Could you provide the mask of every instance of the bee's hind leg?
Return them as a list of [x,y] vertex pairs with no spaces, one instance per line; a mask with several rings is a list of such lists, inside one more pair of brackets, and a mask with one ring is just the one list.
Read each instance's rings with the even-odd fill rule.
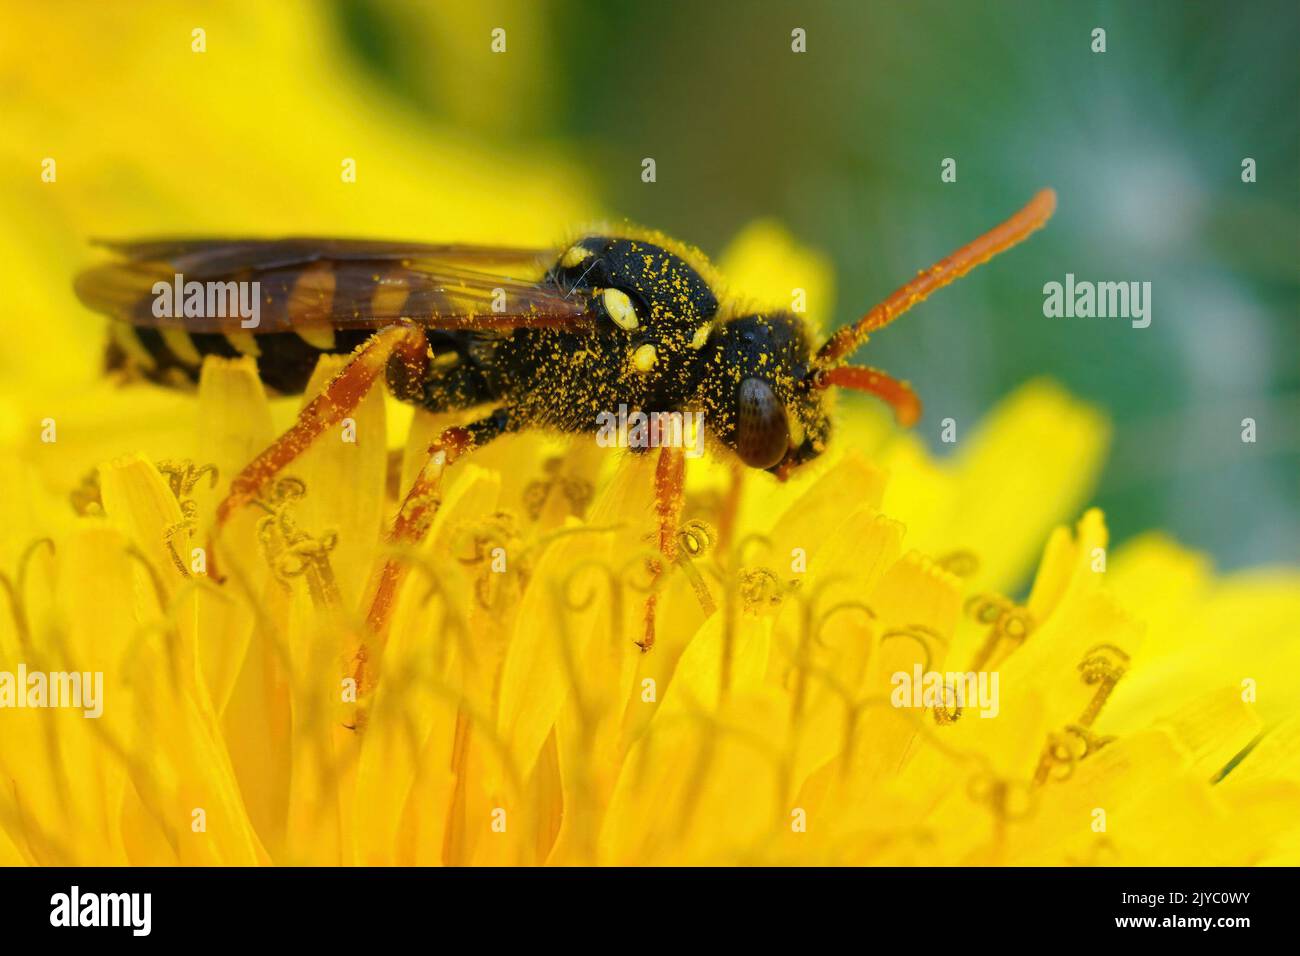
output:
[[385,372],[391,361],[409,368],[412,376],[423,375],[422,368],[427,362],[425,337],[421,329],[411,326],[394,326],[377,333],[365,342],[354,354],[351,360],[300,412],[295,423],[235,476],[226,497],[218,506],[216,519],[218,529],[225,525],[236,510],[254,499],[263,486],[302,454],[326,429],[355,411],[378,377]]
[[213,580],[222,581],[214,546],[216,537],[238,509],[252,502],[267,483],[306,451],[325,430],[355,410],[373,385],[376,378],[392,364],[408,367],[411,375],[420,374],[427,361],[427,345],[423,330],[409,325],[397,325],[377,332],[355,351],[351,359],[299,413],[296,422],[247,465],[233,478],[226,496],[217,507],[215,525],[208,542],[208,573]]

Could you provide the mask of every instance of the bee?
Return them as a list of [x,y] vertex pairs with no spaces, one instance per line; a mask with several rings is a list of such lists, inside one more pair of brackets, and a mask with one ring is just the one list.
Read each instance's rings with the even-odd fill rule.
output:
[[[1044,189],[1008,220],[913,278],[871,310],[818,345],[802,316],[785,310],[752,311],[732,305],[703,255],[659,234],[605,233],[585,235],[560,250],[305,238],[274,240],[157,239],[106,244],[116,259],[83,272],[74,285],[82,303],[115,319],[111,361],[132,366],[147,378],[168,385],[193,384],[205,356],[252,356],[265,385],[283,394],[302,391],[322,354],[351,354],[351,360],[301,412],[295,424],[236,475],[216,514],[219,528],[327,429],[348,416],[381,377],[394,397],[434,413],[489,409],[441,433],[394,520],[389,534],[392,544],[418,543],[431,523],[441,473],[452,461],[502,435],[528,429],[594,434],[599,414],[624,406],[647,413],[702,412],[706,439],[715,451],[782,479],[824,452],[832,435],[827,396],[835,387],[869,393],[886,402],[904,427],[916,423],[922,405],[909,385],[878,369],[846,363],[867,338],[937,290],[1043,227],[1055,209],[1055,193]],[[683,456],[661,453],[655,476],[660,549],[670,557],[684,488]],[[390,561],[371,584],[370,622],[382,628],[401,569]],[[644,647],[653,642],[652,611]]]

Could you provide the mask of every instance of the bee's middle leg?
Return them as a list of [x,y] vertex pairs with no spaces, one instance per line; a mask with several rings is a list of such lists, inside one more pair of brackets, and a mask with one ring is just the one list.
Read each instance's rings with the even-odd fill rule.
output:
[[[416,546],[423,540],[435,518],[440,501],[438,493],[443,471],[456,459],[472,449],[483,446],[511,429],[513,416],[510,408],[502,406],[471,424],[447,428],[429,448],[425,463],[401,501],[386,540],[389,549]],[[387,557],[368,588],[367,624],[371,633],[383,640],[398,588],[406,569],[399,556]]]

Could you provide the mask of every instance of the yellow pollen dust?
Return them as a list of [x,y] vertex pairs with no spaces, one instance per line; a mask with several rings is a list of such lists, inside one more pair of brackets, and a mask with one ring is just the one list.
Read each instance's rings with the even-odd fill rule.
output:
[[696,329],[688,348],[694,350],[700,350],[707,343],[711,330],[711,324],[705,324]]
[[790,441],[790,447],[797,448],[803,444],[806,436],[805,430],[802,422],[793,409],[787,407],[786,410]]
[[638,319],[633,305],[629,297],[618,289],[608,288],[602,291],[602,301],[606,310],[616,325],[625,330],[632,331],[638,327]]
[[631,360],[632,367],[639,373],[645,374],[651,371],[657,363],[657,351],[653,345],[646,344],[637,348],[633,354]]

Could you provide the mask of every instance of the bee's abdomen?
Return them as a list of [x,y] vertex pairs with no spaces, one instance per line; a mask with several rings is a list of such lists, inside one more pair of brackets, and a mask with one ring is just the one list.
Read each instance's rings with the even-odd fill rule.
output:
[[255,360],[260,378],[269,389],[282,394],[300,393],[304,388],[322,354],[344,354],[350,352],[372,334],[369,330],[335,330],[329,347],[322,347],[295,333],[248,334],[192,333],[177,329],[160,330],[113,323],[107,362],[109,369],[129,368],[148,380],[171,387],[192,389],[197,383],[203,359],[209,355],[230,358],[247,355]]

